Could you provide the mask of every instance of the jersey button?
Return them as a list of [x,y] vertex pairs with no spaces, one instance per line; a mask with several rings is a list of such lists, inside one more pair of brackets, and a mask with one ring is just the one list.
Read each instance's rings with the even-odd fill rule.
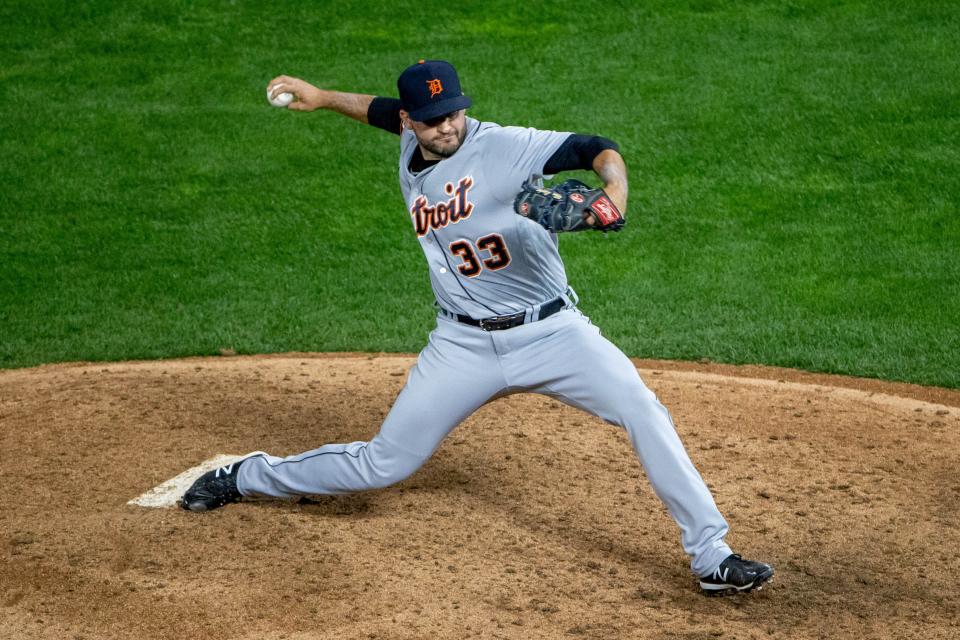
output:
[[446,274],[447,272],[446,268],[440,268],[439,270],[440,274]]

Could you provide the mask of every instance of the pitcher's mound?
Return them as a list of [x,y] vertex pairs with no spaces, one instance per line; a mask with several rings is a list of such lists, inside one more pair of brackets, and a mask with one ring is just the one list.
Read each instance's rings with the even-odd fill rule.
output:
[[321,498],[309,503],[245,502],[204,515],[128,502],[218,454],[260,450],[286,456],[328,443],[367,440],[374,434],[404,382],[413,356],[289,355],[129,363],[58,365],[0,372],[0,533],[0,638],[528,638],[952,638],[960,635],[957,583],[960,565],[960,392],[759,368],[637,362],[643,379],[672,412],[679,433],[732,527],[728,542],[746,556],[775,564],[776,581],[758,593],[724,600],[700,597],[679,543],[679,531],[653,494],[623,432],[583,413],[539,396],[514,396],[489,404],[459,427],[416,475],[393,488],[356,496]]

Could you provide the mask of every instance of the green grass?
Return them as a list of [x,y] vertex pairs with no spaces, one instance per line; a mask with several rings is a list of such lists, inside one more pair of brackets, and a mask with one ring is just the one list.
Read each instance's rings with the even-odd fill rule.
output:
[[551,3],[540,8],[513,2],[453,3],[56,2],[0,3],[0,367],[18,367],[57,361],[150,358],[235,351],[418,351],[433,326],[427,271],[396,186],[396,138],[329,113],[296,114],[268,107],[262,91],[271,76],[288,72],[329,88],[394,96],[397,73],[419,57],[443,57],[456,63],[479,119],[608,135],[620,143],[631,173],[630,224],[619,235],[581,234],[562,238],[562,252],[585,311],[631,356],[772,364],[960,388],[960,5],[940,2],[703,2]]

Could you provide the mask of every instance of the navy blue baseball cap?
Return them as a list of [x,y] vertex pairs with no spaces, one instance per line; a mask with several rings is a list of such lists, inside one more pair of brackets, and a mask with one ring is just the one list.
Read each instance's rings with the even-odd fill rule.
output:
[[421,122],[470,107],[472,103],[471,99],[463,94],[456,71],[450,63],[442,60],[422,60],[404,70],[399,77],[397,83],[402,106],[409,114],[412,119]]

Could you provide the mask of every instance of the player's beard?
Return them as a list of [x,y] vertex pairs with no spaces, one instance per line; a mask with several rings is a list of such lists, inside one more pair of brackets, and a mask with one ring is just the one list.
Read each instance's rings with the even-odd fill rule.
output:
[[453,155],[461,146],[466,136],[466,125],[457,132],[457,137],[455,141],[443,143],[439,143],[435,141],[425,142],[421,140],[419,142],[422,147],[428,151],[442,158],[447,158]]

